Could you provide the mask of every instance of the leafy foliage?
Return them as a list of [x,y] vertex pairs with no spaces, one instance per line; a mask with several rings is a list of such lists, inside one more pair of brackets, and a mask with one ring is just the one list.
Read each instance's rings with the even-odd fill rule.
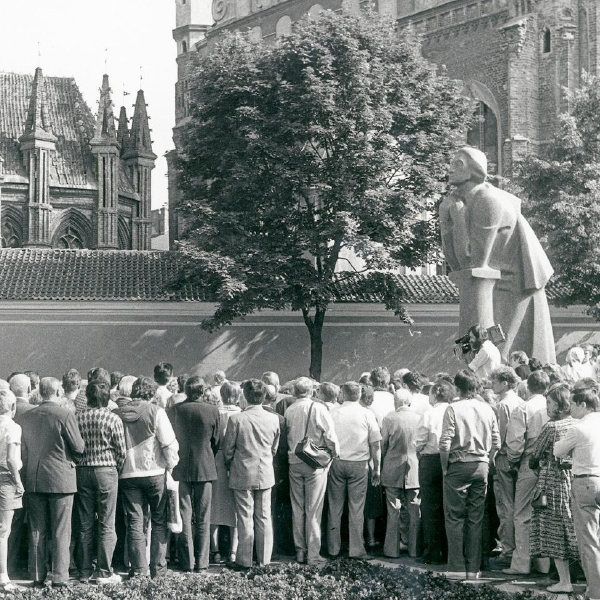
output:
[[353,271],[336,275],[336,266],[348,251],[362,259],[365,274],[375,273],[369,285],[400,318],[408,320],[396,282],[386,271],[439,259],[435,219],[420,220],[421,213],[435,210],[436,201],[444,191],[448,158],[463,138],[472,107],[459,93],[458,85],[421,58],[419,41],[410,31],[397,35],[394,23],[370,14],[351,16],[324,12],[315,20],[307,18],[296,24],[293,34],[274,45],[255,44],[241,34],[231,34],[207,56],[199,60],[191,85],[192,111],[180,143],[179,182],[184,198],[182,206],[188,228],[182,248],[191,261],[177,283],[183,285],[195,277],[211,288],[219,304],[214,315],[202,324],[211,331],[262,308],[301,310],[317,352],[325,311],[333,299],[332,284],[337,277],[354,277]]
[[565,90],[571,110],[570,114],[561,114],[559,132],[543,157],[529,157],[522,165],[516,183],[528,199],[523,208],[537,232],[542,235],[551,261],[555,269],[557,283],[563,285],[561,300],[565,305],[578,303],[590,306],[590,313],[599,319],[600,285],[600,119],[600,78],[585,75],[581,88],[573,91]]

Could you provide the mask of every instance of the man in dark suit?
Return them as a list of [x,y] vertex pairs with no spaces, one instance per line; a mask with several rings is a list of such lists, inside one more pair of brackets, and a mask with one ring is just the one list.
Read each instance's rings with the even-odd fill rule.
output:
[[273,532],[271,514],[271,489],[275,483],[273,467],[273,457],[277,452],[280,436],[280,425],[277,416],[264,410],[262,406],[266,391],[265,384],[261,381],[254,379],[243,383],[243,390],[248,406],[241,413],[233,414],[229,419],[222,449],[226,466],[230,472],[229,484],[234,494],[237,518],[239,541],[234,569],[245,570],[252,566],[253,547],[255,541],[258,564],[262,566],[270,563],[273,544]]
[[[209,565],[210,543],[210,524],[212,489],[212,482],[218,478],[214,458],[219,446],[219,413],[217,408],[202,401],[207,387],[202,378],[195,376],[188,379],[185,386],[186,400],[168,409],[167,413],[179,444],[180,461],[173,471],[173,478],[179,482],[180,508],[183,524],[182,534],[179,538],[179,555],[181,568],[186,571],[207,569]],[[192,519],[196,525],[192,534]],[[194,539],[197,545],[194,550]]]
[[60,399],[61,385],[57,378],[41,378],[39,389],[43,403],[22,415],[20,422],[22,429],[22,477],[28,497],[27,503],[30,522],[29,570],[36,586],[43,586],[47,573],[48,547],[52,548],[52,571],[54,588],[66,586],[69,575],[69,548],[71,537],[71,519],[74,494],[77,490],[74,456],[83,452],[85,446],[79,430],[75,414],[63,406]]

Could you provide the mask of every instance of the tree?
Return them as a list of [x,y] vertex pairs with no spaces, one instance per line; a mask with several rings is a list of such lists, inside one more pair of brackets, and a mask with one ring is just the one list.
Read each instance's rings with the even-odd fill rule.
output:
[[336,265],[344,252],[351,251],[365,263],[361,270],[371,287],[400,318],[409,321],[394,277],[388,272],[402,265],[413,266],[440,258],[435,220],[418,218],[425,211],[432,211],[444,189],[449,155],[464,138],[472,107],[459,93],[460,87],[422,58],[417,37],[410,31],[397,35],[394,23],[373,15],[341,16],[328,11],[297,23],[292,34],[273,45],[255,44],[239,33],[229,35],[207,56],[200,59],[191,82],[191,118],[183,133],[179,161],[183,211],[188,229],[182,248],[191,262],[181,271],[178,286],[194,280],[210,286],[219,304],[213,316],[202,323],[210,331],[260,309],[291,309],[301,311],[310,335],[311,351],[310,376],[320,379],[322,356],[322,329],[336,278],[356,277],[356,272],[336,273]]
[[565,305],[582,304],[590,306],[590,313],[600,320],[600,298],[600,118],[600,78],[585,75],[580,88],[574,91],[564,90],[571,112],[559,116],[559,129],[558,134],[541,157],[528,157],[520,167],[516,183],[527,200],[522,207],[547,248],[548,254],[555,271],[555,283],[561,287],[560,302]]

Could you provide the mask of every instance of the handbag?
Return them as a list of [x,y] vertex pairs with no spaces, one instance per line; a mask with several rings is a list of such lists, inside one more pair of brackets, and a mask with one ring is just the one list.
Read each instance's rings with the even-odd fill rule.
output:
[[331,453],[328,448],[319,446],[308,436],[308,429],[313,408],[315,402],[312,402],[308,413],[305,431],[303,439],[297,445],[294,452],[296,456],[313,469],[322,469],[328,467],[333,458]]
[[[540,486],[534,494],[531,504],[534,509],[543,509],[548,507],[548,499],[545,491],[547,483],[548,475],[548,470],[546,470],[545,475],[545,480],[543,486]],[[552,444],[551,451],[552,451],[556,442],[557,437],[557,433],[555,428],[554,435],[554,439]],[[531,459],[535,457],[532,456],[530,459],[530,467],[531,465]],[[555,461],[558,459],[554,458],[550,459]]]
[[167,492],[167,526],[170,532],[177,534],[182,532],[183,526],[179,504],[179,482],[174,480],[169,472],[167,472],[166,482]]

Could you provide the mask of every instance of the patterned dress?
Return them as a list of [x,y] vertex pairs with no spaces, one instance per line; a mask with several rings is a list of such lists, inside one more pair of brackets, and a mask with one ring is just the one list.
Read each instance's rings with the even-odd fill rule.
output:
[[561,469],[559,461],[553,455],[554,444],[563,437],[574,422],[572,416],[562,420],[548,422],[544,427],[534,447],[533,456],[539,460],[539,474],[534,496],[539,492],[547,496],[547,507],[533,509],[530,534],[531,556],[536,557],[549,557],[570,561],[579,560],[579,553],[574,529],[571,506],[571,483],[572,477],[570,469]]

